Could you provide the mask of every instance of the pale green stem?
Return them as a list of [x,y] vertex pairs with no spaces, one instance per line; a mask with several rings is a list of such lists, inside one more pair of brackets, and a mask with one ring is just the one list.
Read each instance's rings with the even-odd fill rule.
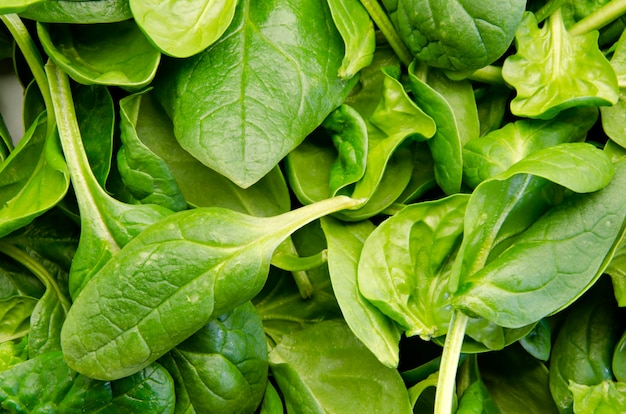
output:
[[399,36],[392,24],[386,13],[381,6],[376,0],[361,0],[361,4],[363,5],[374,22],[383,34],[391,47],[405,66],[409,65],[414,58]]
[[452,316],[444,345],[437,385],[435,400],[435,407],[434,414],[452,414],[454,406],[454,398],[456,377],[463,341],[468,320],[468,316],[463,313],[459,310],[455,310]]
[[569,33],[572,35],[578,35],[587,33],[601,28],[615,20],[626,13],[626,0],[614,0],[587,16],[569,28]]
[[490,65],[483,68],[477,70],[468,77],[473,80],[492,85],[507,85],[502,75],[502,67]]
[[27,29],[20,18],[17,14],[8,14],[4,15],[0,15],[0,18],[4,23],[10,32],[23,55],[33,75],[42,95],[47,112],[47,121],[48,133],[50,133],[55,125],[55,120],[51,96],[42,58],[34,42]]

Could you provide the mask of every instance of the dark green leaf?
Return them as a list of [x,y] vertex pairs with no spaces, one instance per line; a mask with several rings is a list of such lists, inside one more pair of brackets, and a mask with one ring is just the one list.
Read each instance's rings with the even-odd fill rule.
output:
[[261,320],[253,305],[248,302],[213,320],[189,338],[172,350],[162,363],[167,369],[173,364],[177,395],[186,394],[189,402],[181,406],[177,405],[177,412],[192,410],[196,412],[252,413],[261,402],[266,388],[268,367],[267,356],[267,348]]
[[384,2],[401,37],[416,57],[430,66],[461,71],[472,71],[491,64],[504,53],[512,41],[525,9],[525,1],[517,0],[504,2],[495,0],[477,2],[469,0],[440,1],[426,0],[386,0]]

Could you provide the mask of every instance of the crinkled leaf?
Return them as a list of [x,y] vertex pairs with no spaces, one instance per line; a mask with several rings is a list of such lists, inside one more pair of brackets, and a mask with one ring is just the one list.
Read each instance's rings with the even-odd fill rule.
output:
[[604,106],[600,108],[602,125],[604,131],[611,139],[622,147],[626,147],[626,90],[625,86],[626,82],[626,31],[624,31],[617,43],[617,46],[610,61],[610,63],[616,73],[618,82],[620,86],[620,93],[618,102],[614,105],[610,106]]
[[526,5],[526,1],[518,0],[505,1],[493,0],[476,2],[471,0],[438,1],[430,0],[385,0],[384,3],[398,32],[413,54],[420,60],[431,66],[460,71],[472,71],[491,64],[503,54],[512,42]]
[[150,0],[129,0],[129,5],[136,23],[151,41],[165,54],[180,58],[192,56],[202,51],[219,39],[231,22],[233,18],[237,2],[236,0],[194,0],[185,2]]
[[533,120],[525,119],[506,124],[503,128],[495,130],[484,136],[469,141],[463,148],[463,166],[464,182],[473,187],[486,180],[508,169],[514,164],[535,151],[562,143],[582,140],[598,118],[596,108],[576,108],[564,111],[552,120]]
[[177,404],[177,412],[188,410],[195,412],[253,412],[261,402],[266,388],[268,366],[266,345],[262,322],[253,305],[248,302],[226,314],[219,316],[171,351],[167,357],[160,361],[174,376],[178,395],[186,394],[188,401],[183,405]]
[[106,379],[120,378],[138,371],[167,352],[203,326],[213,317],[224,313],[255,296],[262,288],[266,280],[272,255],[277,246],[297,229],[318,218],[345,208],[355,208],[359,202],[345,197],[337,197],[269,218],[259,218],[220,208],[200,208],[174,213],[144,230],[108,261],[83,289],[71,308],[61,334],[64,355],[72,368],[93,378]]
[[418,335],[426,339],[445,334],[451,314],[446,286],[451,263],[449,257],[453,255],[462,234],[465,209],[469,196],[465,195],[458,195],[435,201],[419,203],[408,206],[379,225],[365,241],[358,264],[358,286],[362,295],[389,317],[397,322],[409,336]]
[[570,382],[569,388],[573,395],[573,407],[574,413],[620,414],[626,411],[626,383],[607,381],[603,381],[602,383],[589,386]]
[[27,346],[27,338],[24,338],[19,342],[12,341],[0,342],[0,372],[4,371],[28,359]]
[[38,24],[38,34],[45,51],[55,63],[77,82],[84,84],[112,85],[127,88],[142,88],[151,82],[159,65],[161,54],[150,43],[132,20],[100,25],[80,24]]
[[341,308],[344,319],[356,337],[385,365],[389,367],[397,367],[399,360],[399,351],[400,331],[394,322],[364,298],[360,291],[357,283],[358,265],[363,245],[375,226],[367,221],[355,223],[345,223],[330,217],[322,218],[322,227],[328,243],[328,264],[334,293]]
[[285,403],[288,412],[303,411],[313,413],[342,412],[383,412],[408,413],[412,412],[407,391],[397,370],[383,366],[352,333],[344,323],[339,321],[325,321],[285,337],[270,353],[269,358],[271,371],[285,399]]
[[238,5],[232,24],[220,40],[207,50],[189,59],[172,61],[164,71],[157,89],[166,109],[173,120],[176,137],[184,148],[203,163],[242,187],[249,187],[274,168],[281,159],[304,140],[346,96],[353,82],[340,79],[337,74],[344,52],[341,38],[335,28],[326,3],[297,0],[264,3],[242,0]]
[[550,119],[563,110],[575,106],[598,106],[615,104],[618,100],[619,92],[616,74],[611,65],[597,46],[598,31],[594,31],[584,34],[574,36],[569,34],[563,24],[560,11],[553,13],[544,27],[540,29],[534,14],[527,12],[517,31],[516,38],[517,54],[507,57],[503,66],[502,75],[506,81],[516,89],[517,94],[511,102],[511,110],[515,115],[532,118]]
[[341,67],[339,68],[338,75],[342,78],[348,79],[352,77],[362,69],[370,65],[373,59],[374,52],[376,47],[374,25],[367,11],[358,0],[329,0],[328,3],[333,20],[343,40],[345,47],[345,52]]

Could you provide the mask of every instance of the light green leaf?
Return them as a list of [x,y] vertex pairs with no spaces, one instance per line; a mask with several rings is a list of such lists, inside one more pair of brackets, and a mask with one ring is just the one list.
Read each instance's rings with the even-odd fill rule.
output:
[[359,289],[357,279],[359,258],[365,241],[375,227],[372,223],[365,221],[354,223],[344,223],[330,217],[324,217],[322,221],[322,227],[328,243],[328,264],[334,293],[341,308],[344,319],[356,337],[377,357],[380,362],[389,367],[397,367],[399,360],[399,351],[400,331],[394,322],[364,298]]
[[626,383],[607,381],[603,381],[602,383],[590,386],[578,384],[570,381],[569,388],[573,395],[573,409],[575,414],[587,414],[591,413],[604,414],[620,414],[626,412]]
[[269,357],[271,370],[285,399],[287,412],[330,413],[362,412],[367,413],[391,412],[400,414],[412,412],[407,391],[397,370],[383,366],[353,335],[348,327],[341,321],[325,321],[285,337],[270,353]]
[[128,0],[97,0],[87,1],[65,0],[48,0],[46,1],[39,1],[20,13],[20,16],[29,19],[39,22],[56,23],[91,24],[98,23],[110,23],[123,21],[133,18],[129,7]]
[[328,4],[335,24],[344,41],[345,49],[345,54],[340,68],[338,74],[341,78],[348,79],[352,77],[362,69],[370,65],[373,59],[374,52],[376,47],[374,25],[367,11],[358,0],[328,0]]
[[202,51],[218,40],[230,24],[233,18],[237,2],[236,0],[195,0],[182,2],[153,0],[129,0],[129,5],[136,23],[154,45],[165,54],[180,58],[192,56]]
[[616,74],[611,65],[599,49],[597,44],[598,32],[595,31],[580,35],[570,35],[565,28],[559,10],[551,15],[545,26],[540,29],[533,14],[528,11],[518,29],[516,36],[517,53],[507,58],[503,64],[502,75],[506,81],[516,89],[517,94],[511,103],[511,110],[514,115],[532,118],[550,119],[563,110],[575,106],[598,106],[615,104],[618,100],[619,92]]
[[27,334],[30,327],[30,323],[29,318],[37,302],[36,298],[25,296],[12,296],[12,297],[0,300],[0,343],[19,338]]
[[100,25],[74,24],[37,24],[38,35],[44,49],[51,59],[73,79],[82,84],[112,85],[133,89],[139,89],[149,84],[155,76],[161,55],[148,41],[132,20]]

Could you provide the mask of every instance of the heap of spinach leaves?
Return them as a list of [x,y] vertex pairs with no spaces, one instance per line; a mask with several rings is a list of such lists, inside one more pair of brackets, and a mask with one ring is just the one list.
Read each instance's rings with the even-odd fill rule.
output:
[[626,240],[626,0],[263,0],[89,0],[1,0],[0,59],[10,59],[24,88],[23,137],[11,137],[3,121],[0,129],[0,408],[11,413],[385,413],[626,413]]

